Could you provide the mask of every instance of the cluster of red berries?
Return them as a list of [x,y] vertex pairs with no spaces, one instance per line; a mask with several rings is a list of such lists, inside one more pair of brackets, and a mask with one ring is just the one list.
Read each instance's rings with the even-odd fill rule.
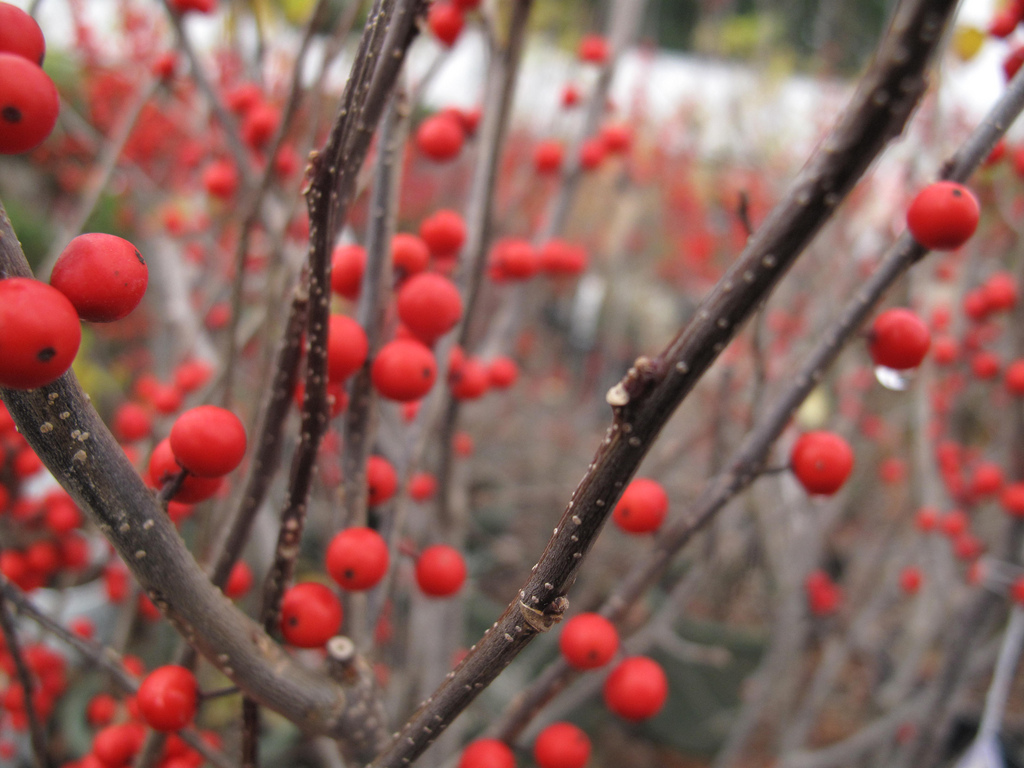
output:
[[115,236],[97,233],[77,236],[65,248],[54,267],[50,285],[28,278],[13,277],[0,281],[0,385],[20,389],[32,389],[51,383],[71,367],[81,340],[80,319],[92,322],[111,322],[125,317],[137,306],[145,292],[148,280],[146,263],[137,249],[129,242]]
[[18,154],[30,151],[41,144],[52,133],[61,106],[56,86],[42,68],[45,51],[45,40],[39,26],[31,16],[15,6],[0,1],[0,154]]

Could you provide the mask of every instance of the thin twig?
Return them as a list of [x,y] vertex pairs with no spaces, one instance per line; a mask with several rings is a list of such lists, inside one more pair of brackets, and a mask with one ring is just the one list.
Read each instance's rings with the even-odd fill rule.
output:
[[17,634],[16,625],[8,607],[6,595],[0,591],[0,629],[6,644],[6,650],[14,663],[16,675],[22,690],[24,707],[28,722],[33,753],[37,768],[50,768],[54,765],[47,748],[47,738],[44,726],[36,709],[34,695],[36,688],[31,672],[25,660]]

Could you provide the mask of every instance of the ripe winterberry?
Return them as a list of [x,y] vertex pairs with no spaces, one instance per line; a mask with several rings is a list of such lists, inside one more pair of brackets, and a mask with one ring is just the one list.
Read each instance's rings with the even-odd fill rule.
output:
[[539,768],[581,768],[586,764],[591,752],[591,742],[582,730],[568,722],[556,722],[544,728],[535,740],[533,750],[534,758]]
[[581,40],[578,47],[578,56],[581,61],[601,65],[607,60],[609,53],[609,49],[607,41],[601,36],[597,34],[587,34]]
[[437,258],[443,258],[456,255],[461,248],[466,238],[466,226],[463,219],[457,212],[445,208],[436,212],[421,223],[419,231],[419,235],[427,245],[432,255]]
[[231,599],[237,599],[242,597],[248,592],[252,585],[253,581],[253,575],[251,570],[245,561],[239,560],[233,566],[224,587],[224,594]]
[[433,497],[437,487],[437,482],[434,476],[427,472],[420,472],[413,475],[410,479],[408,489],[409,495],[413,500],[421,502],[426,501]]
[[32,279],[15,277],[0,280],[0,386],[22,389],[32,389],[52,382],[68,370],[73,362],[81,340],[81,328],[78,316],[73,305],[61,292],[46,284]]
[[246,448],[246,435],[244,426],[238,417],[226,409],[210,405],[203,405],[186,411],[175,422],[171,429],[169,437],[171,448],[177,461],[191,473],[203,477],[220,477],[233,471],[243,460]]
[[506,389],[512,386],[516,381],[518,377],[518,367],[512,359],[507,357],[497,357],[490,361],[488,368],[489,381],[491,386],[497,389]]
[[409,233],[397,233],[393,236],[391,246],[393,268],[406,277],[424,271],[428,265],[430,256],[430,250],[424,240],[419,236]]
[[203,187],[210,196],[223,200],[228,200],[234,196],[237,191],[239,182],[238,175],[234,165],[229,159],[219,159],[212,162],[203,170],[202,179]]
[[387,571],[389,563],[389,553],[387,543],[379,533],[367,527],[353,527],[341,531],[334,536],[329,545],[326,554],[326,568],[331,577],[344,589],[353,590],[367,590],[378,584]]
[[[168,437],[155,446],[150,457],[147,476],[151,485],[159,489],[178,475],[182,469],[175,457]],[[213,496],[221,486],[223,477],[205,477],[189,474],[184,479],[178,491],[171,497],[173,500],[189,504],[197,503]]]
[[854,458],[852,450],[847,442],[835,433],[822,431],[804,433],[794,444],[790,458],[791,468],[799,482],[812,494],[831,495],[840,489],[852,470]]
[[559,645],[562,655],[571,666],[577,669],[594,669],[605,665],[611,660],[618,648],[619,642],[618,632],[615,627],[609,620],[597,613],[582,613],[566,622],[559,637]]
[[366,476],[369,494],[368,502],[372,507],[381,504],[391,499],[397,490],[398,481],[396,469],[385,457],[375,455],[368,458],[366,469]]
[[919,192],[907,210],[907,225],[915,240],[926,248],[933,250],[954,250],[964,244],[975,232],[980,216],[980,207],[977,199],[969,189],[958,183],[950,181],[940,181],[929,185]]
[[923,582],[923,576],[920,569],[915,566],[906,566],[901,570],[899,578],[900,589],[906,594],[911,595],[918,593]]
[[898,370],[912,369],[920,365],[930,347],[930,332],[926,324],[916,313],[904,308],[893,308],[883,312],[876,317],[869,332],[869,351],[873,360],[876,365]]
[[461,755],[457,768],[515,768],[515,757],[513,752],[504,742],[494,739],[479,739],[466,746]]
[[563,160],[563,148],[561,142],[554,140],[545,140],[538,143],[534,150],[533,157],[534,168],[538,174],[544,175],[557,173],[561,168]]
[[49,136],[56,122],[60,108],[58,91],[49,76],[35,63],[20,55],[13,53],[0,52],[0,154],[20,154],[35,148]]
[[622,530],[632,533],[648,533],[657,530],[661,525],[667,513],[669,502],[667,495],[660,483],[648,478],[637,478],[627,486],[613,512],[613,520]]
[[455,327],[462,314],[462,300],[457,287],[450,279],[435,273],[422,273],[411,278],[399,289],[397,296],[397,308],[400,319],[412,334],[428,345]]
[[649,657],[637,656],[624,659],[613,670],[606,680],[603,689],[604,702],[610,710],[626,720],[637,721],[652,717],[660,711],[668,697],[668,681],[664,671],[658,663]]
[[454,44],[462,30],[464,23],[463,13],[457,5],[451,2],[438,1],[432,3],[428,9],[427,24],[433,34],[443,45],[450,47]]
[[337,633],[341,626],[343,613],[341,603],[332,591],[324,585],[317,582],[303,582],[295,585],[286,590],[282,597],[280,624],[282,635],[287,643],[302,648],[313,648],[322,646]]
[[422,343],[413,339],[396,339],[384,345],[378,353],[371,368],[371,379],[375,388],[385,398],[402,402],[409,402],[417,400],[424,396],[434,384],[437,374],[436,360],[432,351]]
[[427,157],[437,162],[445,162],[453,159],[458,156],[462,148],[464,137],[464,132],[458,119],[446,113],[439,113],[428,118],[421,123],[417,129],[415,136],[416,147]]
[[100,233],[91,233],[76,237],[66,246],[55,264],[51,274],[50,283],[70,300],[81,319],[91,322],[111,322],[123,318],[135,309],[145,293],[148,282],[148,270],[145,260],[132,243],[117,236]]
[[0,51],[21,56],[41,67],[45,54],[45,40],[42,32],[38,24],[33,17],[19,7],[0,1]]
[[353,300],[359,297],[366,261],[366,250],[360,245],[354,244],[336,246],[332,254],[331,286],[334,292],[346,298]]
[[356,320],[344,315],[331,315],[329,320],[328,337],[328,375],[330,382],[342,382],[362,367],[366,360],[369,346],[366,333]]
[[142,682],[136,694],[136,699],[141,715],[148,725],[158,731],[176,731],[186,726],[193,718],[198,706],[198,685],[192,672],[184,667],[173,665],[166,665],[153,670]]
[[459,591],[465,581],[467,570],[463,556],[456,548],[446,545],[433,545],[423,550],[417,560],[415,567],[415,577],[418,585],[425,594],[434,597],[447,597]]

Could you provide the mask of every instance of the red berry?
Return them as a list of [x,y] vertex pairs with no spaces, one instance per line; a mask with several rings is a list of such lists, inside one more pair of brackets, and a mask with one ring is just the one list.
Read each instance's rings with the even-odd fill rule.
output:
[[599,135],[604,145],[607,152],[617,154],[623,153],[628,150],[632,143],[633,136],[629,125],[622,123],[608,123],[601,127]]
[[840,607],[843,596],[841,588],[833,582],[827,573],[820,569],[811,572],[805,579],[805,588],[810,610],[815,616],[827,616],[836,612]]
[[277,130],[280,120],[280,113],[277,107],[264,103],[259,103],[246,112],[241,128],[243,140],[252,148],[259,149],[269,142]]
[[326,554],[326,569],[331,576],[342,588],[350,590],[367,590],[377,585],[386,573],[389,565],[389,553],[387,543],[379,533],[367,527],[353,527],[341,531],[334,536],[329,545]]
[[402,323],[420,340],[429,345],[456,326],[462,314],[462,301],[458,289],[452,281],[441,275],[434,273],[422,273],[412,277],[402,286],[397,295],[397,310]]
[[176,731],[186,726],[194,718],[198,705],[198,685],[192,672],[184,667],[173,665],[167,665],[156,669],[143,680],[137,692],[136,697],[141,715],[148,725],[158,731]]
[[585,270],[587,265],[587,254],[584,248],[559,239],[552,239],[540,248],[541,269],[548,275],[557,276],[576,276]]
[[667,513],[669,502],[667,494],[658,482],[647,478],[639,478],[634,480],[627,486],[613,512],[613,520],[622,530],[632,533],[648,533],[657,530],[661,525]]
[[65,248],[55,264],[49,282],[72,302],[81,319],[91,322],[111,322],[127,316],[140,302],[148,285],[148,269],[142,256],[132,243],[117,236],[99,233],[76,236]]
[[591,744],[589,739],[581,729],[567,722],[556,722],[543,729],[535,741],[533,751],[535,760],[539,768],[581,768],[586,764],[591,752]]
[[579,150],[579,163],[581,168],[585,170],[592,170],[598,167],[603,161],[607,152],[605,144],[599,136],[595,136],[587,139],[583,142]]
[[876,365],[898,370],[912,369],[920,365],[930,346],[930,332],[926,324],[916,313],[904,308],[894,308],[885,311],[878,315],[872,325],[869,335],[869,351],[873,360]]
[[1024,396],[1024,359],[1017,359],[1009,364],[1006,368],[1004,375],[1004,383],[1007,390],[1010,394],[1019,397]]
[[122,768],[128,765],[142,746],[146,733],[146,728],[140,723],[132,722],[108,726],[96,733],[92,745],[92,754],[96,757],[103,768]]
[[[176,460],[169,438],[165,438],[154,447],[148,466],[148,479],[152,486],[159,489],[181,472],[181,467]],[[178,491],[172,496],[173,500],[188,504],[197,503],[213,496],[219,489],[222,483],[222,477],[202,477],[190,474],[185,479]]]
[[368,341],[365,331],[354,319],[344,315],[331,315],[329,320],[328,339],[328,375],[330,382],[342,382],[362,367],[368,355]]
[[854,458],[852,450],[847,442],[835,433],[823,431],[804,433],[794,444],[790,459],[792,471],[808,493],[830,495],[840,489],[852,470]]
[[923,582],[923,577],[919,568],[915,566],[908,566],[902,569],[899,579],[900,587],[905,594],[912,595],[918,592]]
[[20,55],[13,53],[0,52],[0,154],[20,154],[35,148],[49,136],[55,126],[60,108],[58,91],[49,76],[35,63]]
[[427,23],[434,36],[444,45],[449,47],[453,45],[461,32],[464,24],[463,12],[455,3],[441,1],[435,1],[428,8]]
[[606,706],[613,712],[626,720],[637,721],[652,717],[660,711],[668,697],[668,680],[661,666],[655,660],[642,656],[626,658],[618,664],[605,681],[603,693]]
[[392,251],[392,261],[393,267],[401,272],[403,276],[410,276],[421,272],[427,268],[430,256],[430,250],[422,238],[416,235],[408,233],[398,233],[393,236],[391,245]]
[[359,297],[366,261],[366,250],[358,244],[350,244],[337,246],[332,253],[331,287],[334,292],[346,298],[353,300]]
[[499,279],[526,280],[534,276],[540,270],[540,260],[539,255],[528,240],[516,238],[507,238],[496,242],[491,250],[490,265],[493,274]]
[[426,501],[433,497],[437,487],[437,482],[433,475],[427,472],[418,472],[410,478],[408,490],[411,499],[421,502]]
[[220,477],[233,471],[243,460],[246,448],[246,435],[244,426],[239,418],[230,411],[216,406],[204,405],[186,411],[175,422],[170,432],[170,445],[178,462],[192,473],[201,477]]
[[444,162],[454,159],[460,153],[465,135],[459,120],[446,113],[439,113],[424,120],[417,129],[415,136],[416,145],[420,151],[429,158],[437,162]]
[[456,368],[450,368],[449,384],[453,396],[459,400],[472,400],[477,399],[484,395],[489,387],[490,379],[488,369],[476,358],[467,358]]
[[316,582],[305,582],[297,584],[286,590],[282,598],[280,624],[282,635],[287,643],[302,648],[310,648],[321,647],[331,638],[336,635],[341,626],[343,613],[341,603],[332,591],[324,585]]
[[993,311],[1009,311],[1017,304],[1018,292],[1015,278],[1007,272],[996,272],[990,276],[983,286],[988,307]]
[[418,585],[425,594],[435,597],[447,597],[459,591],[465,580],[467,571],[463,555],[456,549],[446,545],[433,545],[423,550],[416,562],[415,577]]
[[396,339],[384,345],[378,353],[371,368],[371,379],[375,388],[383,397],[401,402],[408,402],[418,400],[428,392],[435,382],[437,373],[436,362],[433,352],[425,345],[413,339]]
[[975,232],[980,216],[980,208],[977,198],[969,189],[960,184],[950,181],[940,181],[929,185],[919,192],[907,210],[907,225],[915,240],[926,248],[934,250],[955,250],[964,244]]
[[513,752],[504,742],[494,739],[479,739],[470,743],[462,752],[457,768],[515,768],[515,757]]
[[180,391],[187,394],[197,391],[209,381],[213,373],[213,368],[209,363],[196,359],[184,361],[176,367],[174,373],[174,385]]
[[605,665],[611,660],[618,648],[619,642],[618,632],[615,627],[609,620],[597,613],[584,613],[576,616],[565,623],[559,638],[559,645],[562,655],[571,666],[577,669],[594,669]]
[[578,56],[581,61],[601,65],[607,60],[609,53],[609,49],[606,41],[602,36],[595,34],[587,34],[581,40],[578,47]]
[[242,597],[247,594],[253,583],[253,575],[251,570],[245,561],[238,560],[233,566],[224,587],[224,594],[232,599],[237,599]]
[[369,493],[369,504],[374,507],[391,499],[397,490],[398,480],[396,471],[392,464],[383,456],[369,456],[366,468],[366,475]]
[[516,381],[518,377],[518,367],[514,361],[507,357],[496,357],[488,364],[488,370],[490,385],[495,388],[500,389],[506,389],[512,386]]
[[81,338],[81,327],[74,306],[61,292],[46,284],[32,279],[15,277],[0,280],[0,386],[22,389],[32,389],[52,382],[68,370],[77,353]]
[[563,148],[561,142],[554,140],[544,140],[537,144],[534,150],[533,159],[535,169],[538,174],[553,174],[558,172],[561,168],[563,160]]
[[1000,496],[1000,504],[1009,515],[1020,518],[1024,516],[1024,483],[1019,482],[1011,484],[1004,487]]
[[1024,576],[1018,576],[1011,585],[1010,594],[1011,599],[1020,606],[1024,606]]
[[0,2],[0,51],[21,56],[41,67],[45,53],[45,40],[42,32],[38,24],[33,17],[18,7],[8,3]]
[[204,170],[202,176],[203,187],[210,196],[223,200],[228,200],[234,196],[237,191],[239,182],[238,175],[234,165],[230,160],[221,159],[212,161]]
[[463,219],[457,212],[445,209],[436,212],[421,223],[419,234],[427,245],[432,255],[437,258],[443,258],[456,255],[461,248],[466,238],[466,226]]
[[127,402],[119,406],[114,415],[112,430],[119,441],[128,443],[137,441],[149,436],[152,429],[152,420],[148,410],[143,406],[134,402]]
[[972,374],[979,380],[989,380],[998,376],[1001,368],[1001,361],[998,355],[989,351],[983,350],[978,352],[971,357],[970,364]]

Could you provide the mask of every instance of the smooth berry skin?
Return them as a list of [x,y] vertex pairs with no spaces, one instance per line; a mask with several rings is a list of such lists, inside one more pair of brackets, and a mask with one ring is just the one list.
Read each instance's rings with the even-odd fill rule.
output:
[[515,756],[511,749],[501,740],[484,738],[471,742],[462,752],[457,768],[515,768]]
[[0,281],[0,386],[18,389],[33,389],[53,382],[69,369],[77,353],[81,339],[81,325],[73,305],[61,292],[50,286],[34,279],[13,277]]
[[452,281],[441,275],[434,273],[422,273],[409,279],[398,292],[397,299],[398,314],[403,324],[421,341],[429,345],[455,327],[462,315],[463,305],[458,289]]
[[457,212],[445,208],[436,212],[421,223],[419,231],[419,235],[427,245],[432,255],[437,258],[444,258],[456,255],[461,248],[465,240],[467,232],[464,220]]
[[247,443],[245,429],[240,419],[230,411],[217,406],[203,405],[186,411],[175,421],[169,436],[171,448],[177,461],[192,474],[205,478],[220,477],[233,471],[241,462],[244,457]]
[[117,236],[101,233],[93,233],[77,236],[66,246],[54,266],[49,283],[69,298],[81,319],[90,322],[111,322],[124,318],[136,308],[144,296],[148,283],[148,270],[145,260],[132,243]]
[[460,123],[456,118],[447,113],[442,113],[432,116],[423,121],[417,129],[415,136],[416,145],[420,152],[433,161],[440,163],[451,161],[457,157],[461,151],[464,139],[464,133]]
[[923,246],[931,250],[954,250],[962,246],[975,233],[980,217],[980,206],[974,194],[963,185],[950,181],[940,181],[927,186],[917,194],[907,211],[907,225],[914,239]]
[[[152,487],[159,489],[181,472],[181,468],[171,447],[169,438],[165,438],[155,446],[149,460],[148,477]],[[202,477],[190,474],[186,476],[178,491],[171,497],[174,501],[190,504],[201,502],[213,496],[219,489],[222,483],[222,477]]]
[[538,736],[533,746],[534,760],[540,768],[581,768],[586,764],[591,752],[591,742],[582,730],[568,722],[557,722],[547,726]]
[[423,593],[432,597],[448,597],[458,592],[465,581],[467,571],[463,555],[456,549],[447,545],[433,545],[423,550],[416,562],[415,577],[418,585]]
[[369,345],[365,330],[353,319],[344,315],[331,315],[329,320],[328,339],[328,377],[330,382],[340,382],[345,380],[363,366],[368,355]]
[[840,489],[852,470],[854,458],[852,450],[847,442],[835,433],[822,431],[804,433],[794,444],[790,458],[791,468],[797,479],[810,494],[831,495]]
[[405,276],[410,276],[424,271],[429,264],[430,250],[422,238],[409,233],[398,233],[393,236],[391,246],[393,268]]
[[411,339],[396,339],[384,345],[378,353],[371,368],[371,380],[377,392],[387,399],[405,403],[418,400],[429,392],[436,380],[437,374],[436,360],[432,351],[421,342]]
[[148,725],[157,731],[166,732],[179,730],[192,721],[198,706],[198,685],[192,672],[184,667],[173,665],[167,665],[156,669],[145,678],[139,688],[136,697],[141,715]]
[[0,2],[0,51],[21,56],[38,66],[42,66],[45,54],[45,40],[42,32],[37,22],[25,11],[9,3]]
[[58,91],[53,82],[39,66],[26,58],[17,54],[0,52],[0,154],[18,154],[30,151],[42,143],[51,133],[56,123],[60,107]]
[[326,569],[330,576],[344,589],[358,591],[370,589],[377,585],[387,572],[389,565],[389,552],[387,544],[381,535],[374,530],[366,527],[353,527],[341,531],[334,536],[329,545],[326,554]]
[[927,325],[916,313],[904,308],[893,308],[883,312],[876,317],[869,332],[869,352],[875,365],[897,370],[906,370],[918,367],[926,355],[931,343],[931,336]]
[[619,646],[619,637],[616,628],[609,620],[597,613],[582,613],[566,622],[559,637],[559,648],[567,663],[576,669],[587,670],[602,667],[613,658]]
[[381,456],[374,455],[368,458],[366,469],[366,474],[368,489],[368,503],[372,506],[376,506],[390,500],[397,491],[398,483],[397,472],[394,467],[388,460]]
[[343,613],[341,603],[331,590],[324,585],[316,582],[299,583],[285,591],[281,603],[280,627],[283,637],[287,643],[300,648],[313,648],[322,647],[331,638],[336,635],[342,624]]
[[630,721],[640,721],[654,716],[661,710],[668,696],[668,680],[660,664],[648,657],[638,656],[625,659],[618,664],[605,681],[603,692],[605,704],[616,715]]
[[357,299],[360,292],[367,257],[365,248],[357,244],[349,244],[336,247],[332,254],[332,263],[331,282],[332,290],[339,295],[351,300]]
[[464,24],[463,13],[456,4],[448,2],[433,2],[428,9],[427,23],[432,33],[444,46],[449,47],[453,46],[462,31]]
[[613,513],[613,521],[624,531],[637,534],[655,532],[662,524],[668,511],[669,501],[666,493],[660,483],[648,478],[637,478],[631,482],[622,495]]

